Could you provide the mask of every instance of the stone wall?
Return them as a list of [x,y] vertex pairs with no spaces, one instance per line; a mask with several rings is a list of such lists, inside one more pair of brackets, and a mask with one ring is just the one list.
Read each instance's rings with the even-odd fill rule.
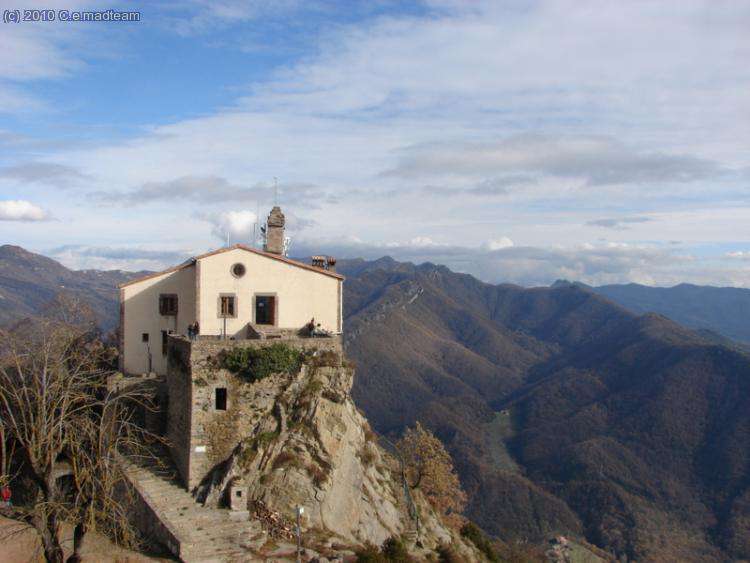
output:
[[167,433],[168,445],[175,465],[185,483],[189,483],[190,465],[192,414],[193,408],[191,366],[191,342],[181,337],[170,337],[168,344],[168,355],[166,385],[168,397],[167,414]]
[[178,533],[162,515],[156,503],[143,492],[132,479],[122,485],[128,489],[121,492],[123,501],[129,504],[129,516],[132,522],[136,523],[137,528],[147,545],[155,549],[157,544],[167,549],[173,554],[179,557],[182,548]]
[[[174,462],[188,490],[194,489],[212,469],[230,455],[242,436],[259,431],[274,432],[277,423],[271,412],[280,382],[286,375],[272,376],[250,385],[234,374],[216,367],[212,360],[223,351],[238,348],[263,348],[280,342],[304,351],[331,351],[342,356],[342,342],[340,336],[328,338],[296,338],[280,340],[227,340],[205,339],[190,341],[181,336],[171,336],[169,340],[167,387],[169,395],[168,437]],[[226,390],[226,410],[217,410],[216,405],[217,389]]]

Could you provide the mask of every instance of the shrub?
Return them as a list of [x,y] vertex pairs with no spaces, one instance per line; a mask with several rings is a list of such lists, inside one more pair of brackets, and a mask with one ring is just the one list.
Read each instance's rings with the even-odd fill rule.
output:
[[253,443],[253,447],[256,449],[264,447],[276,439],[279,435],[279,431],[270,431],[268,432],[263,432],[259,434],[254,438]]
[[364,433],[364,437],[367,442],[376,442],[377,440],[377,435],[371,428],[368,424],[365,428]]
[[438,559],[439,563],[461,563],[461,559],[458,555],[453,549],[450,545],[440,544],[437,549]]
[[359,453],[359,457],[363,464],[368,467],[372,465],[376,458],[376,454],[369,445],[370,444],[366,442],[362,449],[361,449]]
[[272,470],[275,470],[281,467],[289,466],[294,467],[299,467],[301,464],[299,459],[293,454],[289,452],[283,451],[274,459],[272,466]]
[[309,356],[306,361],[310,366],[317,367],[337,367],[342,364],[340,356],[337,352],[330,350],[322,350],[313,355]]
[[490,561],[494,563],[500,561],[499,557],[494,548],[490,539],[472,522],[467,522],[461,529],[461,535],[472,542],[487,558]]
[[315,464],[308,464],[306,468],[308,475],[312,478],[313,482],[317,487],[321,487],[327,479],[327,474],[322,468]]
[[358,563],[411,563],[415,560],[409,554],[407,549],[404,544],[399,538],[392,536],[384,541],[380,549],[368,542],[356,552]]
[[407,549],[401,539],[394,536],[392,536],[385,540],[381,548],[381,552],[385,557],[387,561],[397,563],[408,563],[413,561],[409,554]]
[[363,547],[356,551],[357,563],[387,563],[387,560],[376,546],[368,542]]
[[237,348],[223,352],[219,362],[219,366],[245,378],[252,382],[260,380],[274,373],[294,373],[299,370],[302,362],[302,352],[283,343],[275,343],[270,346],[259,348]]

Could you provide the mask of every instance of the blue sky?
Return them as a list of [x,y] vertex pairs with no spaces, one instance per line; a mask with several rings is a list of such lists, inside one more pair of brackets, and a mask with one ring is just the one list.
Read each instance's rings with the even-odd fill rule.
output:
[[[140,23],[29,23],[0,25],[0,240],[50,255],[75,268],[156,269],[226,241],[248,241],[258,208],[264,216],[273,201],[274,176],[278,178],[278,199],[288,216],[293,256],[315,252],[439,262],[489,281],[544,285],[562,277],[596,284],[633,281],[663,286],[684,282],[750,286],[750,37],[750,3],[688,0],[655,2],[579,1],[278,1],[36,2],[48,8],[140,10]],[[0,0],[2,10],[17,5]]]

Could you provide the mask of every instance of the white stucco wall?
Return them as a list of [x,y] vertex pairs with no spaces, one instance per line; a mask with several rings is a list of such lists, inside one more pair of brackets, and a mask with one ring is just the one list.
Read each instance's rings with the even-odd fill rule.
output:
[[[247,323],[255,321],[255,295],[260,294],[276,295],[276,318],[278,328],[302,328],[313,316],[322,328],[335,332],[341,332],[340,279],[240,249],[225,252],[214,254],[198,260],[197,268],[199,273],[199,319],[201,334],[214,335],[222,334],[223,322],[218,310],[218,299],[221,294],[232,294],[236,295],[237,317],[227,319],[227,335],[243,336]],[[246,272],[240,279],[231,275],[231,267],[238,262],[245,266]]]
[[[123,359],[122,368],[126,373],[144,373],[148,371],[149,347],[151,355],[151,370],[161,374],[166,374],[166,356],[162,354],[161,338],[163,330],[187,334],[187,326],[198,318],[201,335],[221,335],[223,328],[223,318],[219,317],[218,301],[220,294],[234,294],[236,298],[237,317],[227,319],[227,335],[245,338],[246,324],[255,321],[255,295],[260,294],[276,295],[276,325],[280,328],[302,328],[313,316],[323,329],[338,333],[342,331],[342,280],[325,274],[300,267],[272,258],[238,248],[201,257],[193,265],[124,286],[121,290],[122,320],[124,328],[121,342]],[[178,313],[176,317],[159,315],[159,294],[176,294],[178,298]],[[238,279],[231,274],[231,266],[241,262],[246,268],[246,274]],[[148,347],[142,340],[142,333],[149,333]]]
[[[127,373],[144,373],[148,371],[148,347],[150,347],[152,362],[152,370],[162,374],[166,373],[166,356],[162,354],[162,330],[186,334],[188,324],[195,321],[195,265],[183,269],[153,277],[121,288],[122,321],[124,328],[122,338],[123,370]],[[159,294],[176,294],[178,298],[178,316],[162,316],[159,312]],[[142,342],[142,333],[149,333],[149,345]]]

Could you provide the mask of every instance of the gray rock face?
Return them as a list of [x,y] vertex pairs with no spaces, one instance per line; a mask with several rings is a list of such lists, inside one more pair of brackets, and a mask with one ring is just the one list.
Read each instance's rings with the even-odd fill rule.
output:
[[[376,437],[350,397],[354,369],[339,365],[304,365],[299,373],[274,375],[254,384],[236,382],[243,397],[242,417],[237,417],[234,431],[224,434],[238,437],[229,455],[208,474],[196,491],[196,496],[208,506],[226,505],[229,490],[235,491],[239,484],[247,488],[248,508],[259,501],[292,523],[298,507],[304,507],[303,528],[327,540],[350,544],[372,543],[378,545],[392,535],[412,537],[427,549],[456,541],[423,499],[416,497],[423,521],[419,538],[414,537],[414,523],[408,512],[400,478],[400,469],[395,459],[378,445]],[[233,376],[219,369],[213,376],[224,380]],[[208,445],[216,451],[226,450],[227,444]]]

